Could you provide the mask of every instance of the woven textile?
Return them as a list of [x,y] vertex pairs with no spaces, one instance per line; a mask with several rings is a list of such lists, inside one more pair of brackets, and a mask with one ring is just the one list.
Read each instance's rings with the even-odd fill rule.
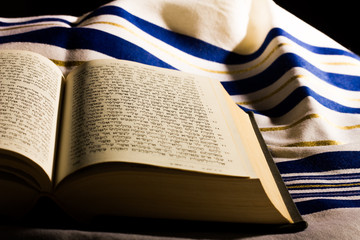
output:
[[80,17],[68,16],[41,16],[21,18],[0,18],[0,49],[21,49],[37,52],[53,60],[65,74],[78,65],[88,60],[108,58],[124,59],[210,77],[220,81],[241,109],[254,112],[256,120],[285,182],[299,210],[309,223],[309,228],[302,235],[320,237],[322,231],[329,236],[353,237],[360,234],[360,223],[356,222],[360,214],[360,58],[331,39],[269,0],[246,1],[206,0],[201,1],[181,0],[170,1],[162,0],[127,0],[111,2]]

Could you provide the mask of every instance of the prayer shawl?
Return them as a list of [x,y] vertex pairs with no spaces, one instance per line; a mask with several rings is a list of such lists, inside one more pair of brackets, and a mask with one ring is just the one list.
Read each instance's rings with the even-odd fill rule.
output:
[[[340,239],[350,239],[360,235],[360,58],[355,54],[269,0],[239,0],[235,1],[221,0],[121,0],[111,2],[80,17],[55,15],[15,18],[0,18],[0,49],[19,49],[37,52],[53,60],[65,74],[78,65],[89,60],[109,58],[123,59],[210,77],[220,81],[240,108],[253,112],[262,134],[295,203],[309,226],[305,231],[293,234],[252,236],[256,239]],[[89,232],[57,230],[41,232],[50,238],[58,234],[75,239],[82,236],[91,237]],[[97,233],[97,237],[102,236],[117,239],[145,238],[150,237],[119,233]],[[40,234],[34,230],[33,235]]]

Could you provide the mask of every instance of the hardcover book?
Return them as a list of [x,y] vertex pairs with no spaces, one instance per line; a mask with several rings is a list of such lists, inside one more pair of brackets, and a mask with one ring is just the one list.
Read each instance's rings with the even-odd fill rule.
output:
[[95,60],[82,64],[70,72],[65,78],[59,68],[50,60],[38,54],[26,51],[5,50],[0,52],[0,189],[0,214],[13,218],[20,218],[33,207],[40,197],[49,197],[68,213],[81,221],[88,221],[97,216],[117,216],[149,218],[250,223],[283,225],[307,227],[296,208],[265,145],[252,114],[245,113],[236,105],[218,80],[122,60]]

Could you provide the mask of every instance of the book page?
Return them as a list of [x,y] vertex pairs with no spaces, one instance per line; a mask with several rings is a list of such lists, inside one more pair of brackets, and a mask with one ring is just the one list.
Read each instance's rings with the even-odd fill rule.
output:
[[52,62],[41,55],[25,51],[7,50],[1,51],[0,60],[0,148],[8,151],[12,151],[22,155],[32,160],[42,167],[51,180],[52,173],[55,147],[57,119],[62,79],[62,73]]
[[221,85],[216,81],[171,70],[162,69],[125,61],[111,60],[100,60],[90,62],[79,67],[68,76],[66,84],[66,95],[61,142],[58,175],[60,180],[70,173],[82,167],[101,162],[126,162],[146,164],[164,167],[218,174],[223,174],[237,176],[249,176],[248,164],[243,150],[238,146],[233,135],[236,131],[236,126],[225,119],[226,106],[219,103],[219,96],[214,88]]

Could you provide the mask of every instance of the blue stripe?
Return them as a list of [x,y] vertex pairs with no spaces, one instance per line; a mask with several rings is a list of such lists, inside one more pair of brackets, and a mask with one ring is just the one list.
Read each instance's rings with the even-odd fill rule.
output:
[[225,64],[242,64],[253,60],[259,57],[273,39],[279,36],[283,36],[288,38],[299,45],[315,53],[321,54],[338,55],[346,55],[360,60],[358,56],[350,52],[339,49],[332,48],[316,47],[305,43],[296,38],[281,28],[274,28],[270,30],[259,49],[253,53],[248,55],[243,55],[228,51],[198,39],[188,36],[170,31],[142,19],[134,15],[119,7],[113,6],[104,6],[94,11],[83,19],[81,22],[74,24],[66,20],[58,18],[46,18],[36,19],[28,21],[8,23],[4,22],[0,22],[0,26],[13,26],[25,24],[31,24],[49,21],[56,21],[65,23],[71,26],[78,26],[89,18],[106,14],[113,15],[124,18],[125,19],[149,34],[159,39],[168,44],[194,56],[202,58],[206,60],[212,61]]
[[301,202],[297,202],[296,205],[300,213],[304,215],[326,210],[338,208],[359,208],[360,206],[360,200],[342,200],[322,199],[318,199],[316,200],[312,200]]
[[230,95],[248,94],[249,93],[254,92],[267,87],[273,84],[287,72],[295,67],[300,67],[310,72],[319,78],[334,86],[347,90],[356,91],[360,91],[360,76],[356,76],[325,72],[311,64],[303,58],[298,55],[294,53],[285,53],[280,56],[266,69],[262,72],[254,76],[245,79],[223,82],[223,85]]
[[164,42],[178,49],[191,55],[195,56],[211,61],[228,64],[243,63],[257,57],[247,57],[223,49],[213,45],[201,40],[182,34],[174,32],[158,26],[129,13],[125,10],[119,7],[113,6],[106,6],[96,10],[86,17],[83,21],[93,17],[105,14],[114,15],[125,19],[143,31]]
[[287,113],[297,106],[302,100],[308,97],[312,97],[314,99],[323,106],[327,108],[341,113],[358,114],[360,113],[360,108],[354,108],[345,106],[335,102],[320,95],[311,89],[307,87],[303,86],[296,89],[288,96],[284,100],[274,107],[270,109],[264,110],[249,109],[244,107],[240,107],[246,112],[252,111],[256,114],[264,115],[273,118],[280,117]]
[[310,96],[322,105],[332,110],[343,113],[358,114],[360,113],[360,108],[355,108],[344,106],[322,96],[318,94],[311,89],[307,87],[299,87],[294,91],[283,101],[280,104],[273,108],[265,111],[260,111],[261,114],[272,117],[279,117],[283,115],[288,112],[301,102],[305,98]]
[[323,47],[314,46],[304,42],[295,37],[284,30],[280,28],[274,28],[270,31],[274,31],[273,36],[275,37],[279,36],[283,36],[291,40],[297,44],[310,51],[314,53],[326,55],[341,55],[351,57],[360,60],[359,56],[349,51],[344,50],[335,48]]
[[349,56],[360,60],[358,56],[350,52],[338,49],[331,48],[317,47],[305,43],[280,28],[274,28],[270,30],[259,49],[253,53],[248,55],[243,55],[228,51],[201,40],[165,29],[136,16],[119,7],[113,6],[104,6],[94,11],[81,21],[83,21],[93,17],[105,14],[114,15],[125,19],[149,34],[158,39],[191,55],[207,60],[225,64],[242,64],[253,60],[259,57],[273,39],[279,36],[284,36],[312,52],[320,54],[343,55]]
[[317,154],[298,160],[277,163],[278,169],[282,174],[293,173],[303,173],[320,172],[336,170],[345,169],[356,169],[360,168],[360,151],[339,151],[337,152],[328,152]]
[[40,43],[58,46],[69,50],[74,49],[90,49],[107,55],[115,58],[129,60],[160,67],[174,69],[173,67],[136,45],[115,36],[99,30],[82,28],[70,28],[55,27],[24,33],[8,36],[0,37],[0,43],[17,42],[25,42]]
[[283,176],[282,179],[287,182],[289,181],[304,180],[325,180],[350,179],[360,179],[360,173],[348,173],[350,174],[345,174],[327,175],[306,175],[294,176],[286,177],[288,176]]

